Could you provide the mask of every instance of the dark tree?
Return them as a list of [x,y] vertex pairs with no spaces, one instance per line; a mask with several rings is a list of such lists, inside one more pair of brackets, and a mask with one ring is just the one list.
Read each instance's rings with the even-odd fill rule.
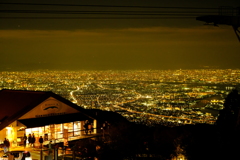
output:
[[218,118],[216,123],[221,129],[228,130],[228,132],[233,130],[236,129],[237,125],[238,125],[238,121],[240,105],[240,95],[238,94],[238,90],[232,90],[226,98],[225,97],[224,109],[220,111],[220,114]]
[[185,133],[181,136],[181,144],[184,151],[188,160],[200,160],[204,159],[205,160],[209,160],[218,159],[219,155],[218,140],[216,136],[216,127],[211,125],[205,124],[196,124],[198,125],[194,125],[185,127],[186,129]]
[[240,96],[237,90],[232,90],[226,98],[225,101],[224,105],[224,109],[220,111],[220,114],[217,120],[216,124],[218,128],[219,134],[219,144],[220,148],[219,152],[221,156],[222,159],[239,159],[240,157],[238,153],[240,149],[240,145],[239,122]]
[[164,158],[162,159],[171,159],[171,155],[175,152],[176,147],[175,146],[174,141],[178,136],[177,130],[175,128],[167,127],[159,125],[158,125],[154,127],[153,132],[153,139],[149,146],[150,150],[153,154],[160,155]]

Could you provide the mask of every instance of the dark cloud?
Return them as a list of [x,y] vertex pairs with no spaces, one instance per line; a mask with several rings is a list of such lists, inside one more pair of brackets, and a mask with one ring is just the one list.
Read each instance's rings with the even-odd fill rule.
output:
[[[204,26],[202,22],[196,21],[194,17],[189,19],[94,19],[0,19],[0,70],[60,69],[72,69],[76,70],[83,69],[91,70],[122,69],[189,69],[200,68],[203,66],[216,66],[220,68],[240,68],[238,61],[240,57],[240,45],[230,25],[217,27],[209,26]],[[68,1],[67,4],[106,5],[146,6],[181,7],[190,7],[217,8],[220,6],[237,6],[240,2],[238,1],[215,1],[211,0],[205,1],[195,1],[185,0],[180,3],[177,1],[137,1],[93,1],[89,2],[83,1]],[[79,9],[79,7],[61,7],[45,5],[46,6],[32,6],[6,5],[0,4],[1,10],[19,9],[44,10],[74,10]],[[127,10],[130,8],[122,7],[105,7],[104,10]],[[103,9],[98,7],[81,7],[80,10],[93,11]],[[66,1],[34,1],[40,3],[66,3]],[[15,16],[20,14],[1,14],[1,17],[6,16]],[[36,13],[26,14],[22,16],[38,16]],[[138,8],[131,8],[132,11],[141,10]],[[151,11],[156,9],[150,8],[146,9]],[[21,1],[28,3],[33,1]],[[204,14],[203,10],[198,14]],[[47,14],[43,16],[53,16]],[[4,1],[7,2],[15,2],[13,1]]]

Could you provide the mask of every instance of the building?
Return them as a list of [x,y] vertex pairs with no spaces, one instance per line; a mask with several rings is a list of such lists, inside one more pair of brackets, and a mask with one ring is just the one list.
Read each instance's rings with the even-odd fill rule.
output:
[[[43,136],[45,141],[53,140],[56,142],[64,142],[62,141],[77,139],[82,136],[88,136],[90,133],[85,131],[86,123],[93,129],[91,129],[91,135],[97,134],[98,132],[97,120],[87,114],[86,110],[69,101],[58,95],[52,92],[34,91],[10,90],[0,90],[0,141],[3,141],[6,137],[11,143],[11,145],[19,145],[23,143],[23,137],[25,133],[28,137],[29,134],[34,134],[37,142],[39,137]],[[36,143],[36,147],[40,144]]]

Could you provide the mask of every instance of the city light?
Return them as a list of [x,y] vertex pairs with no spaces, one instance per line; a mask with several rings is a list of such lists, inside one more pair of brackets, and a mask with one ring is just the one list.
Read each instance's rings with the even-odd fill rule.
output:
[[239,76],[240,70],[208,69],[210,70],[180,70],[157,70],[111,71],[48,71],[4,72],[0,73],[0,81],[1,89],[27,90],[40,91],[51,91],[86,109],[98,109],[117,112],[129,120],[136,123],[144,123],[148,125],[158,124],[177,125],[201,123],[213,124],[217,118],[219,110],[223,109],[224,98],[240,81]]

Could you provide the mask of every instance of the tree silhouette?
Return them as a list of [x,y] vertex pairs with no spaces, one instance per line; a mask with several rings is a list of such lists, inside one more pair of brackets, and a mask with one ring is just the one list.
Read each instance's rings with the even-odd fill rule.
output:
[[120,158],[121,157],[127,157],[129,158],[137,156],[135,155],[141,153],[142,153],[142,148],[144,147],[144,143],[146,135],[145,132],[147,127],[146,126],[138,125],[132,123],[126,124],[121,123],[117,124],[114,125],[113,124],[109,130],[109,142],[108,144],[112,151],[113,150],[114,150],[116,154],[116,157]]
[[196,125],[186,126],[182,127],[185,128],[185,132],[182,133],[181,140],[181,146],[185,152],[185,154],[188,160],[200,160],[204,159],[205,160],[209,160],[218,159],[218,139],[217,141],[215,126],[210,125],[206,124],[198,124]]
[[220,114],[218,118],[216,123],[220,128],[224,130],[228,130],[228,132],[233,130],[236,129],[237,126],[239,122],[238,121],[240,105],[240,95],[238,94],[238,90],[232,90],[225,99],[224,108],[224,109],[220,111]]
[[219,136],[219,144],[220,148],[219,152],[221,155],[220,157],[223,159],[239,159],[240,157],[238,153],[239,149],[240,151],[240,145],[239,147],[240,142],[239,127],[239,122],[240,96],[237,89],[235,89],[230,92],[225,99],[224,108],[224,109],[220,111],[220,114],[216,122],[217,128],[218,126]]

